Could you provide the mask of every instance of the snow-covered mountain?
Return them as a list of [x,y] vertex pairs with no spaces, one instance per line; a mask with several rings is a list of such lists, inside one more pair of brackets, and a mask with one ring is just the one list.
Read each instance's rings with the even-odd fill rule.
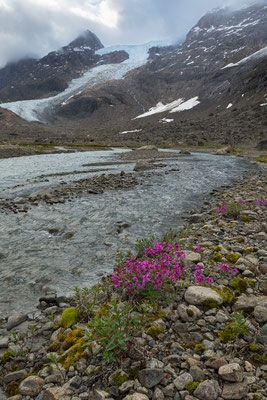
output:
[[[73,136],[79,125],[79,136],[91,141],[103,141],[113,143],[152,142],[156,143],[181,141],[194,144],[209,141],[225,142],[259,141],[265,138],[267,124],[266,115],[267,27],[267,2],[260,2],[252,6],[234,11],[226,8],[213,11],[207,14],[191,29],[182,45],[171,46],[166,43],[152,43],[141,46],[119,46],[111,48],[102,48],[100,41],[89,35],[94,41],[95,47],[84,42],[73,42],[63,50],[63,60],[71,53],[68,72],[57,76],[66,76],[62,90],[47,90],[39,97],[23,97],[23,101],[3,102],[3,93],[12,93],[10,89],[1,89],[3,70],[0,70],[0,97],[3,103],[1,107],[9,109],[29,121],[52,122],[57,131],[69,132]],[[20,84],[11,89],[21,94]],[[53,66],[54,75],[61,70],[59,66]],[[81,65],[88,50],[87,64]],[[50,58],[54,60],[58,55],[52,52]]]

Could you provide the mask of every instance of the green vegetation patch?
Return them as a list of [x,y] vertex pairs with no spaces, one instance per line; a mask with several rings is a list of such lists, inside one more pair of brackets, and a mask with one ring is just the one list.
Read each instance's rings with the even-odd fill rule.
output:
[[240,255],[239,254],[229,253],[228,253],[226,257],[227,261],[230,263],[235,264],[238,260],[240,257]]
[[78,309],[73,307],[65,310],[64,311],[62,314],[62,319],[61,317],[60,325],[66,329],[70,328],[75,324],[78,322]]
[[159,335],[164,333],[164,330],[162,328],[154,326],[152,326],[148,328],[146,333],[151,336],[155,339],[156,339],[160,336]]

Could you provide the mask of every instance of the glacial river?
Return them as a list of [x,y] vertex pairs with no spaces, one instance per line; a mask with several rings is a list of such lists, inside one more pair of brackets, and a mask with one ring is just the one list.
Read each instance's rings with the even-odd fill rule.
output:
[[[110,273],[113,268],[116,249],[126,251],[132,249],[137,238],[150,236],[155,233],[159,237],[171,227],[177,231],[182,224],[181,214],[193,209],[197,211],[212,189],[231,183],[235,179],[244,175],[253,168],[245,159],[232,156],[218,156],[200,153],[195,154],[176,159],[164,159],[163,163],[168,166],[137,174],[140,185],[127,190],[109,191],[97,195],[87,194],[63,204],[49,205],[40,203],[25,213],[0,213],[0,318],[13,311],[32,311],[38,303],[38,298],[48,293],[55,291],[59,294],[69,295],[75,285],[91,287],[102,276]],[[130,150],[115,149],[111,151],[95,151],[75,153],[69,153],[24,157],[0,160],[0,199],[20,199],[42,189],[102,173],[118,173],[122,170],[128,172],[133,170],[134,164],[121,164],[102,167],[103,171],[93,172],[94,168],[98,171],[100,167],[85,167],[84,164],[118,160],[121,152]],[[57,173],[75,171],[81,171],[82,174],[58,176],[44,176]],[[123,223],[129,224],[123,230],[117,228]],[[52,228],[56,234],[50,234]]]

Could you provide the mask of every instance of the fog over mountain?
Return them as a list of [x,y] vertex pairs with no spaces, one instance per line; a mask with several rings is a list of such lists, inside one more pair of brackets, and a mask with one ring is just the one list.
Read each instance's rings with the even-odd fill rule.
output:
[[85,29],[89,29],[97,34],[105,46],[117,44],[136,44],[156,40],[171,38],[175,41],[181,39],[203,14],[216,7],[229,6],[236,9],[255,3],[255,0],[209,0],[157,0],[78,0],[74,2],[70,0],[0,0],[0,68],[8,62],[31,56],[40,57],[55,49],[65,45]]

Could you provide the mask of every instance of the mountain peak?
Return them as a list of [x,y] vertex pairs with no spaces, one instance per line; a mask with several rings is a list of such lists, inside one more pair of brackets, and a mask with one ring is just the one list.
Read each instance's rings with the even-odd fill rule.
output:
[[82,33],[74,40],[67,46],[72,47],[89,47],[93,50],[95,51],[100,49],[104,47],[100,40],[94,33],[89,30],[87,30]]

